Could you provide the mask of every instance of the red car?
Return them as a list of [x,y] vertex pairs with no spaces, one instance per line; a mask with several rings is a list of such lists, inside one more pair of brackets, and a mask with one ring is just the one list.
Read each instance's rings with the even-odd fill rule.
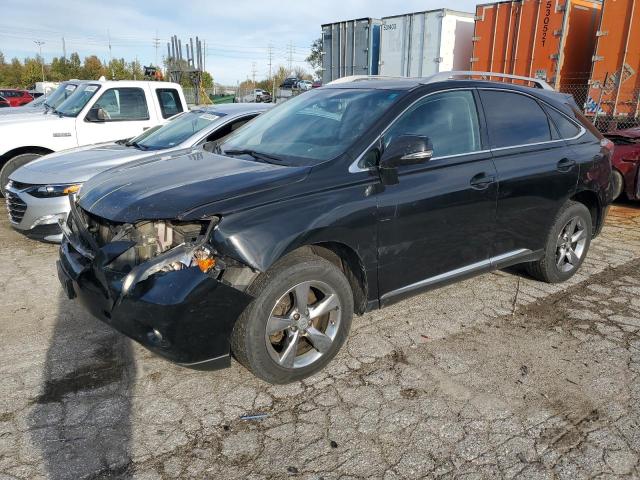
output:
[[603,134],[615,144],[612,160],[613,173],[612,174],[613,193],[614,199],[625,193],[630,200],[640,200],[640,127],[636,127],[628,129],[613,131]]
[[12,106],[10,104],[4,97],[0,96],[0,108],[8,107]]
[[0,96],[4,98],[9,102],[10,106],[15,107],[24,105],[32,101],[33,97],[26,90],[12,89],[2,89],[0,92]]

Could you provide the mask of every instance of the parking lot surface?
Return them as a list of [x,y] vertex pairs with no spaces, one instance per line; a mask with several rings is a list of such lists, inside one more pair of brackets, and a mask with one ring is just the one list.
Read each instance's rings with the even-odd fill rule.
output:
[[602,478],[640,477],[640,208],[630,203],[613,207],[602,235],[595,241],[582,271],[566,285],[549,285],[536,282],[516,271],[496,272],[412,298],[387,309],[355,318],[350,338],[338,357],[319,375],[288,386],[264,384],[234,362],[231,369],[217,372],[195,372],[168,364],[108,328],[63,297],[55,273],[56,246],[36,243],[12,231],[4,219],[0,224],[0,479],[159,478],[306,478],[310,479],[385,478]]

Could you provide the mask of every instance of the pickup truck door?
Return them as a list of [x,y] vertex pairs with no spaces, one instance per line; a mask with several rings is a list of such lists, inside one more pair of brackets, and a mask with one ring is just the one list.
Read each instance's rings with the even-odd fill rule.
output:
[[96,143],[131,138],[138,135],[148,128],[158,123],[155,105],[148,88],[134,87],[113,87],[104,90],[88,111],[78,116],[76,120],[76,130],[79,146]]

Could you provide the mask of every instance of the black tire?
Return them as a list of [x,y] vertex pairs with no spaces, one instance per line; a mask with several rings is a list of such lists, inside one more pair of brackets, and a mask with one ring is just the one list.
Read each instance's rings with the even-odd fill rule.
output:
[[615,168],[612,172],[611,180],[612,196],[612,200],[614,201],[619,198],[622,194],[624,189],[624,178],[622,174],[617,170]]
[[[247,290],[255,298],[236,322],[230,339],[232,352],[237,360],[256,376],[270,383],[277,384],[285,384],[311,376],[326,366],[337,353],[348,336],[354,309],[352,290],[348,281],[341,269],[325,259],[309,253],[294,253],[280,260],[266,272],[260,275]],[[337,325],[337,331],[330,348],[311,364],[294,368],[286,368],[276,362],[269,352],[266,339],[267,322],[278,300],[300,282],[319,281],[329,285],[338,297],[340,304],[340,319]]]
[[24,153],[11,158],[4,164],[0,170],[0,191],[4,197],[6,188],[10,175],[16,170],[21,167],[42,156],[42,154],[34,153]]
[[[542,259],[538,261],[526,264],[526,269],[529,274],[538,280],[550,283],[560,283],[565,281],[572,277],[579,269],[587,255],[589,248],[593,230],[591,214],[585,205],[569,200],[559,212],[548,234],[545,246],[544,255]],[[566,226],[574,219],[579,219],[584,227],[584,235],[585,241],[578,260],[572,268],[566,271],[558,267],[559,255],[558,244],[561,240],[560,237]]]

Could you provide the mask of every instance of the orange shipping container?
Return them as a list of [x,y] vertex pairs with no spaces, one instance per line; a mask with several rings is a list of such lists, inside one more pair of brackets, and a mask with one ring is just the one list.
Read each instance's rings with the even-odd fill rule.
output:
[[593,68],[590,83],[591,87],[587,104],[587,114],[594,114],[597,110],[599,115],[640,118],[640,0],[605,0],[600,28],[597,34],[598,36],[596,51],[593,60]]
[[569,91],[573,85],[586,85],[590,76],[592,60],[601,11],[601,2],[585,0],[519,0],[478,5],[476,11],[472,70],[505,73],[544,79],[557,89]]

